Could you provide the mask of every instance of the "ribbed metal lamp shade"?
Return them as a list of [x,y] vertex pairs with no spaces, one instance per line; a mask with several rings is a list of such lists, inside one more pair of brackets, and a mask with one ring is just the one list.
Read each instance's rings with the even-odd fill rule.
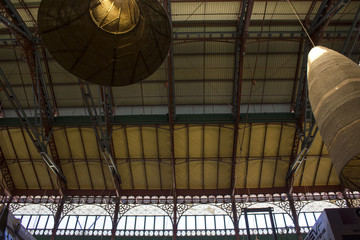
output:
[[168,15],[158,1],[152,0],[42,0],[39,10],[38,19],[39,28],[42,39],[51,54],[57,62],[67,70],[80,78],[100,85],[121,86],[132,84],[145,79],[157,70],[167,55],[171,40],[171,29]]
[[329,152],[334,167],[341,181],[344,186],[354,190],[360,190],[360,86],[360,67],[355,63],[346,57],[339,53],[324,47],[315,47],[309,52],[308,67],[308,84],[310,103],[321,135]]

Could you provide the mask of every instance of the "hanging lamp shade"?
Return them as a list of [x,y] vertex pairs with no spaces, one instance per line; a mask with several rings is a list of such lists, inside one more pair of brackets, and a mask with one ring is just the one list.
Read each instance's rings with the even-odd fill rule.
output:
[[42,0],[38,15],[38,22],[40,34],[45,45],[55,60],[64,68],[79,78],[101,85],[116,86],[122,86],[132,84],[145,79],[157,70],[167,55],[171,40],[171,31],[170,22],[167,14],[157,0]]
[[308,81],[309,99],[320,133],[329,152],[334,167],[341,181],[344,186],[354,190],[360,190],[360,89],[360,66],[345,56],[339,53],[324,47],[315,47],[309,52],[308,65]]

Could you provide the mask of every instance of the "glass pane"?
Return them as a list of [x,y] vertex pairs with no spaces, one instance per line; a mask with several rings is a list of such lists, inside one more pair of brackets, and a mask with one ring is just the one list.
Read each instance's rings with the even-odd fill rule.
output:
[[75,216],[70,216],[68,224],[66,228],[67,229],[75,229],[75,227],[77,223],[77,217]]
[[39,229],[45,229],[45,228],[47,221],[47,220],[49,216],[40,216],[40,219],[36,228]]
[[144,230],[145,221],[145,217],[143,216],[139,216],[137,217],[136,218],[136,224],[135,229],[138,230]]
[[127,230],[133,230],[135,226],[134,227],[135,223],[135,217],[133,216],[127,216],[126,229]]
[[105,224],[104,229],[107,230],[111,230],[112,228],[112,220],[110,216],[106,216],[105,219]]
[[241,215],[239,221],[239,228],[242,229],[246,229],[246,227],[245,216],[243,215]]
[[257,216],[256,214],[256,219],[258,228],[266,228],[265,215],[266,214],[258,214]]
[[[155,220],[155,230],[161,230],[165,227],[163,226],[164,224],[164,217],[160,216],[157,216]],[[181,218],[180,220],[179,224],[181,222]]]
[[[266,222],[267,226],[267,228],[270,228],[268,229],[272,228],[270,216],[269,214],[266,214],[265,217]],[[273,218],[275,227],[275,229],[277,225],[276,220],[276,214],[271,215],[274,217]],[[281,217],[283,216],[281,215],[280,215]]]
[[54,217],[53,216],[49,216],[48,222],[46,226],[46,229],[53,229],[54,225]]
[[97,220],[95,225],[95,229],[99,229],[97,230],[103,229],[105,220],[105,216],[99,216]]
[[225,216],[225,219],[226,229],[234,229],[234,226],[232,221],[230,217],[229,216]]
[[196,228],[199,230],[204,230],[205,228],[205,216],[196,216]]
[[76,229],[85,229],[85,224],[87,216],[79,216],[77,222],[78,220],[77,224]]
[[30,218],[30,216],[23,216],[22,221],[21,219],[21,224],[26,228],[29,222]]
[[[276,225],[278,228],[282,228],[285,227],[285,223],[284,221],[283,214],[274,214],[275,218]],[[270,219],[269,220],[270,222]]]
[[128,217],[125,216],[123,217],[121,217],[119,222],[117,226],[117,230],[124,230],[125,229],[126,219]]
[[65,229],[67,222],[69,218],[68,216],[65,216],[61,221],[59,225],[58,229]]
[[215,224],[214,217],[212,216],[206,216],[206,228],[212,230],[216,229],[215,228]]
[[256,228],[256,219],[254,215],[252,214],[248,214],[248,220],[250,229],[251,228]]
[[146,218],[146,222],[145,229],[148,230],[153,230],[154,228],[154,217],[152,216],[147,216]]
[[300,213],[298,219],[300,228],[301,227],[308,227],[306,222],[304,213]]
[[164,219],[165,223],[165,230],[172,230],[173,226],[172,227],[172,222],[170,218],[166,216]]
[[315,224],[316,220],[313,213],[305,213],[306,219],[309,225],[309,226],[313,226]]
[[195,223],[196,223],[195,220],[195,216],[186,216],[186,225],[187,229],[194,230],[196,229],[195,226],[196,228]]
[[225,229],[224,220],[224,216],[215,216],[215,218],[216,228],[221,230],[224,229]]
[[87,230],[92,229],[94,228],[96,217],[94,216],[88,216],[87,222],[86,223],[86,227],[85,227]]
[[28,229],[35,229],[37,223],[39,219],[39,216],[31,216],[30,223],[29,221]]
[[286,226],[289,227],[294,227],[294,223],[290,216],[288,214],[284,214],[285,219],[286,223]]

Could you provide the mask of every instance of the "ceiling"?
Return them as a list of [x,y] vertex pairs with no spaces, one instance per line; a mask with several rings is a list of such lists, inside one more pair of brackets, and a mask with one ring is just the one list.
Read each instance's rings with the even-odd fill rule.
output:
[[[171,5],[173,47],[168,57],[157,71],[143,82],[123,87],[111,87],[111,96],[114,116],[110,123],[111,153],[122,181],[119,189],[114,186],[114,178],[104,157],[88,114],[78,79],[60,66],[40,43],[34,43],[41,54],[42,70],[49,98],[45,99],[53,108],[54,118],[49,121],[51,136],[56,152],[48,145],[48,152],[54,159],[67,181],[62,190],[66,194],[93,195],[115,194],[115,190],[130,195],[172,195],[176,190],[180,194],[231,194],[233,189],[239,193],[284,191],[288,186],[287,175],[302,147],[301,136],[308,133],[303,129],[305,106],[301,105],[306,91],[302,91],[306,61],[302,61],[309,49],[309,42],[288,1],[264,0],[254,0],[252,12],[248,7],[242,15],[242,2],[233,0],[223,1],[172,0]],[[59,178],[46,164],[17,116],[14,106],[3,91],[0,95],[0,135],[2,186],[4,194],[10,192],[15,195],[56,194],[59,187]],[[316,43],[343,53],[358,63],[360,58],[359,22],[352,28],[354,20],[360,8],[360,1],[355,0],[342,5],[327,4],[322,11],[322,1],[312,1],[292,0],[293,7]],[[0,24],[0,66],[20,103],[34,126],[35,109],[33,80],[27,55],[18,35],[7,24]],[[306,191],[334,190],[340,183],[320,135],[316,134],[309,151],[295,172],[291,172],[292,185]],[[29,30],[37,39],[36,22],[40,0],[11,0]],[[98,85],[89,84],[95,106],[101,106],[101,91]],[[325,13],[334,7],[340,9],[327,17]],[[318,27],[314,30],[313,22],[320,22]]]

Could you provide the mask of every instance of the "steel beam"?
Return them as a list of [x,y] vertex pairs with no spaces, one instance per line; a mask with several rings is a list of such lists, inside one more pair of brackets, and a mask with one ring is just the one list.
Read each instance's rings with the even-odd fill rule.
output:
[[[32,34],[19,13],[10,0],[1,0],[0,4],[2,11],[0,15],[0,19],[8,28],[11,33],[16,37],[17,41],[25,55],[30,71],[31,76],[33,83],[35,107],[35,112],[39,110],[39,116],[40,124],[34,128],[30,123],[18,100],[4,74],[1,71],[1,77],[5,84],[1,84],[8,89],[3,92],[8,96],[11,103],[17,111],[18,116],[22,121],[23,125],[38,151],[45,162],[53,172],[57,175],[59,187],[59,191],[63,192],[66,187],[66,179],[61,170],[61,166],[51,128],[51,124],[53,121],[53,111],[50,102],[46,84],[43,77],[42,65],[39,52],[37,39]],[[50,150],[50,156],[47,152],[47,144]]]
[[[345,55],[345,52],[347,57],[350,57],[355,46],[358,40],[360,32],[360,24],[358,24],[360,16],[360,6],[359,6],[353,22],[351,26],[349,31],[348,36],[343,46],[341,53]],[[349,43],[352,37],[353,37],[353,43],[349,50],[347,51]],[[354,37],[353,34],[357,26],[358,30],[357,28],[357,33]]]
[[[79,84],[86,108],[90,117],[91,122],[96,138],[104,159],[113,177],[114,186],[118,197],[121,195],[121,178],[117,168],[116,160],[114,157],[112,143],[112,129],[111,124],[113,116],[113,107],[110,89],[110,87],[99,87],[102,93],[102,97],[103,101],[100,102],[100,107],[98,108],[95,103],[88,83],[79,79]],[[99,113],[99,109],[104,112]]]
[[[300,167],[306,157],[318,131],[317,127],[315,125],[315,121],[308,98],[307,80],[306,73],[308,54],[311,48],[310,41],[307,39],[304,47],[303,58],[299,82],[298,89],[295,112],[298,118],[297,125],[297,129],[294,137],[294,141],[290,163],[288,172],[286,176],[286,181],[291,189],[293,182],[293,176]],[[350,0],[340,0],[336,2],[335,0],[323,0],[311,25],[308,31],[315,45],[321,44],[325,30],[334,14],[341,10]],[[297,151],[301,140],[301,149],[299,154]]]
[[[14,92],[10,84],[2,70],[0,68],[0,87],[6,96],[13,106],[17,114],[20,121],[27,133],[29,137],[34,144],[36,148],[40,154],[42,158],[48,166],[60,179],[62,183],[66,184],[66,179],[64,175],[61,170],[53,159],[48,155],[47,150],[47,145],[48,143],[52,154],[55,147],[51,142],[51,138],[54,142],[53,136],[51,132],[47,135],[39,134],[37,130],[33,126],[26,114]],[[60,191],[63,191],[62,184],[60,184]],[[46,132],[50,129],[45,129]]]
[[[206,196],[211,197],[231,195],[232,189],[227,188],[225,189],[177,189],[177,196]],[[265,199],[267,194],[273,195],[276,194],[287,194],[289,189],[286,187],[276,187],[274,188],[235,188],[236,195],[242,196],[243,195],[260,195]],[[329,185],[327,186],[296,186],[292,187],[292,194],[321,193],[327,193],[332,192],[334,193],[343,191],[343,187],[339,185]],[[164,196],[172,196],[172,189],[153,190],[139,189],[122,189],[122,196],[126,197],[149,196],[159,197]],[[64,193],[69,197],[86,197],[109,196],[113,197],[116,196],[116,190],[80,190],[82,189],[71,190],[67,189]],[[60,196],[58,191],[49,189],[45,190],[37,189],[39,190],[31,189],[15,189],[13,193],[14,196]],[[5,195],[2,191],[1,195]]]
[[254,0],[246,0],[242,2],[241,11],[239,15],[237,30],[236,49],[235,63],[234,72],[234,90],[233,107],[234,127],[233,150],[232,157],[231,180],[232,212],[236,239],[239,240],[240,239],[239,226],[239,221],[235,201],[236,169],[237,161],[236,163],[239,135],[240,113],[241,96],[243,77],[244,55],[246,51],[246,41],[248,28],[250,24],[250,20],[254,4]]

